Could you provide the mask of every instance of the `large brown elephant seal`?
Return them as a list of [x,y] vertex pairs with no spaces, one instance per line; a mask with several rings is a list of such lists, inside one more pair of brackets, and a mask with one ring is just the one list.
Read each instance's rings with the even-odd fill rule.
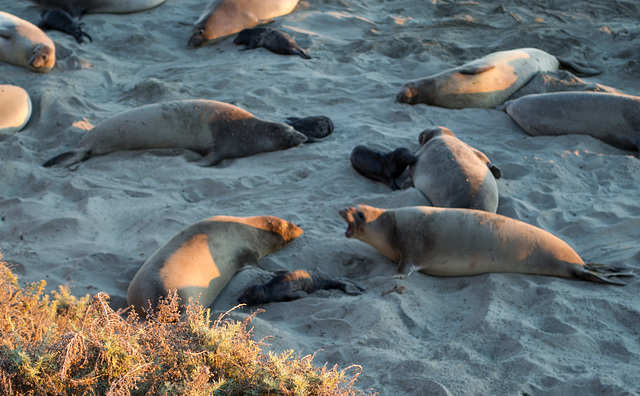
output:
[[51,39],[39,28],[31,23],[6,12],[0,11],[0,60],[5,62],[24,67],[36,72],[45,73],[51,70],[55,64],[55,46]]
[[513,50],[496,52],[479,59],[425,78],[408,82],[403,87],[396,97],[399,102],[414,104],[420,103],[454,109],[467,108],[493,108],[501,104],[519,89],[529,82],[537,73],[557,71],[561,67],[569,69],[578,75],[583,76],[600,74],[598,70],[559,59],[541,50],[533,48],[522,48]]
[[281,249],[303,233],[302,229],[293,224],[279,218],[271,216],[243,217],[216,216],[198,222],[183,229],[155,252],[142,266],[131,281],[127,291],[127,300],[129,305],[133,305],[137,312],[144,315],[144,310],[150,306],[155,309],[160,298],[168,295],[169,291],[176,289],[183,304],[188,304],[189,298],[198,299],[201,305],[208,308],[236,272],[246,264],[258,264],[258,260],[268,254]]
[[0,133],[16,132],[22,130],[29,120],[32,113],[32,103],[29,94],[23,88],[12,85],[0,85]]
[[504,109],[519,126],[532,136],[553,136],[569,134],[586,134],[591,136],[620,149],[634,151],[640,149],[640,97],[615,93],[583,92],[559,92],[545,94],[529,95],[505,103]]
[[418,139],[422,147],[415,153],[417,160],[409,169],[409,174],[414,186],[422,192],[433,205],[438,207],[478,209],[494,213],[497,211],[499,195],[496,179],[501,177],[500,169],[491,163],[488,157],[484,153],[459,140],[449,129],[440,126],[423,131]]
[[155,7],[165,2],[167,0],[76,0],[30,0],[44,9],[60,9],[76,16],[86,13],[112,13],[119,14],[132,13],[147,10]]
[[349,225],[345,236],[366,242],[390,259],[398,263],[396,278],[404,278],[416,271],[436,276],[466,276],[496,272],[533,274],[573,278],[602,283],[625,285],[617,277],[635,275],[622,268],[611,267],[598,264],[586,264],[570,246],[559,238],[544,230],[511,218],[489,212],[467,209],[451,209],[419,206],[388,210],[363,205],[342,210],[340,214]]
[[299,0],[211,0],[196,22],[188,41],[188,45],[195,48],[214,43],[243,30],[271,22],[273,18],[288,14],[294,10]]
[[210,166],[219,163],[222,159],[241,157],[298,146],[307,140],[306,134],[296,131],[291,125],[263,120],[236,106],[221,102],[208,100],[181,100],[143,106],[129,110],[102,121],[80,139],[76,149],[61,154],[45,162],[44,166],[69,166],[94,156],[125,150],[184,148],[203,154],[202,165]]

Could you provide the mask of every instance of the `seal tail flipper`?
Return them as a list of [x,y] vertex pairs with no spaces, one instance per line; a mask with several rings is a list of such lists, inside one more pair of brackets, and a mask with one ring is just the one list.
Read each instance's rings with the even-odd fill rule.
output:
[[593,263],[587,263],[574,273],[579,278],[585,280],[598,283],[614,284],[615,285],[625,286],[626,284],[616,277],[632,277],[636,275],[628,270],[628,269],[620,267],[613,267],[601,264]]
[[67,167],[68,166],[78,163],[87,159],[90,157],[89,151],[85,149],[76,149],[58,155],[50,159],[43,164],[44,167],[63,166]]
[[562,68],[569,71],[579,77],[585,77],[598,75],[602,73],[602,70],[596,69],[596,68],[579,63],[556,57],[560,64]]
[[294,50],[293,48],[292,54],[297,55],[298,55],[304,59],[311,59],[311,56],[308,55],[306,51],[300,48],[295,48]]

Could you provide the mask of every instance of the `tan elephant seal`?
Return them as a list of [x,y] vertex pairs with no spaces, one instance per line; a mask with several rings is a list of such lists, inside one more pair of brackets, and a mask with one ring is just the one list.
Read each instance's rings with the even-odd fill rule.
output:
[[497,211],[499,196],[496,179],[501,177],[500,169],[491,163],[488,157],[483,153],[460,140],[448,129],[444,127],[436,127],[423,131],[420,135],[419,139],[421,146],[415,155],[417,159],[415,163],[409,167],[409,174],[414,186],[420,190],[434,206],[440,207],[477,209],[495,213]]
[[217,42],[244,29],[253,27],[271,22],[273,18],[291,13],[297,5],[299,0],[212,0],[204,10],[195,24],[188,42],[189,46],[196,48]]
[[12,85],[0,85],[0,133],[16,132],[22,130],[29,120],[32,113],[32,103],[29,95],[23,88]]
[[55,64],[55,46],[51,39],[39,28],[31,23],[6,12],[0,11],[0,60],[5,62],[24,67],[36,72],[45,73],[51,70]]
[[404,278],[416,271],[436,276],[466,276],[496,272],[522,273],[573,278],[602,283],[625,285],[617,277],[635,275],[625,269],[596,264],[586,264],[570,246],[559,238],[544,230],[504,216],[479,210],[439,208],[421,206],[387,210],[364,205],[344,209],[339,213],[349,225],[345,235],[349,238],[356,238],[369,244],[390,259],[398,263],[396,278]]
[[77,16],[86,13],[112,13],[119,14],[132,13],[147,10],[155,7],[165,2],[166,0],[75,0],[30,0],[44,9],[62,9],[73,15]]
[[127,291],[127,303],[133,306],[138,313],[144,315],[144,309],[157,306],[160,297],[166,297],[171,290],[176,289],[183,304],[188,304],[189,298],[198,299],[201,305],[208,308],[236,272],[246,264],[258,264],[259,259],[286,246],[304,232],[294,224],[273,216],[242,217],[216,216],[188,226],[173,237],[155,252],[142,266],[131,281]]
[[504,109],[515,122],[531,136],[554,136],[570,134],[586,134],[622,150],[636,151],[640,149],[640,97],[616,93],[584,92],[558,92],[545,94],[528,95],[506,103]]
[[297,146],[308,140],[307,136],[287,124],[263,120],[236,106],[221,102],[208,100],[181,100],[143,106],[129,110],[102,121],[80,139],[76,149],[61,154],[45,162],[44,166],[69,166],[92,157],[122,150],[135,150],[181,148],[198,152],[204,156],[200,164],[208,166],[214,165],[227,158],[243,157],[258,153],[279,150]]
[[411,81],[405,84],[396,97],[399,102],[414,104],[420,103],[454,109],[469,108],[493,108],[501,104],[519,89],[529,82],[537,73],[542,73],[556,71],[561,67],[568,69],[581,76],[600,74],[600,71],[574,63],[559,59],[541,50],[533,48],[522,48],[513,50],[496,52],[471,62],[422,79]]

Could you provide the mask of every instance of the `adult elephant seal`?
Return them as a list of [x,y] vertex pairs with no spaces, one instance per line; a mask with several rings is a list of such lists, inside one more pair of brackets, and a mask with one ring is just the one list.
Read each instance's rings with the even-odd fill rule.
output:
[[341,210],[340,214],[349,225],[345,237],[358,239],[369,244],[390,259],[399,264],[394,278],[402,279],[417,271],[436,276],[466,276],[496,272],[522,273],[573,278],[602,283],[625,285],[617,277],[635,275],[622,268],[612,267],[599,264],[586,264],[570,246],[559,238],[539,228],[501,215],[478,210],[439,208],[419,206],[388,210],[362,205]]
[[450,130],[444,127],[436,127],[423,131],[420,135],[419,140],[421,147],[416,153],[417,162],[409,168],[409,174],[414,186],[422,192],[432,204],[438,207],[478,209],[494,213],[497,211],[499,195],[496,179],[501,178],[501,172],[499,168],[493,165],[485,154],[458,139]]
[[44,9],[61,9],[75,16],[81,15],[85,13],[113,13],[117,14],[132,13],[147,10],[155,7],[165,2],[167,0],[30,0]]
[[454,109],[469,108],[493,108],[501,104],[519,89],[529,82],[537,73],[542,73],[556,71],[561,67],[566,68],[581,76],[595,75],[601,72],[597,70],[559,59],[543,51],[533,48],[524,48],[507,51],[497,52],[458,67],[418,80],[411,81],[405,84],[396,97],[397,101],[410,104],[420,103]]
[[29,120],[32,113],[32,103],[28,94],[23,88],[11,85],[0,85],[0,133],[16,132],[22,130]]
[[195,48],[214,43],[245,29],[272,22],[272,18],[288,14],[294,10],[299,0],[212,0],[207,6],[196,22],[188,41],[188,45]]
[[166,297],[171,290],[176,289],[183,304],[188,304],[190,298],[196,299],[200,296],[199,301],[202,306],[207,307],[211,304],[236,272],[246,264],[258,264],[259,259],[286,246],[304,232],[299,227],[282,219],[271,216],[243,217],[216,216],[186,227],[155,252],[142,266],[131,281],[127,291],[127,301],[139,314],[144,315],[144,309],[156,307],[161,297]]
[[298,146],[308,139],[305,135],[286,124],[263,120],[240,108],[226,103],[208,100],[182,100],[142,106],[116,115],[101,122],[83,136],[74,150],[63,153],[45,162],[44,166],[69,166],[92,157],[122,150],[134,150],[180,148],[192,150],[204,156],[200,163],[205,166],[217,165],[222,159],[241,157]]
[[400,188],[396,182],[396,178],[400,176],[408,166],[416,163],[417,159],[407,148],[399,148],[389,152],[384,152],[369,148],[363,145],[357,145],[352,151],[350,157],[351,165],[357,172],[366,177],[373,180],[382,182],[394,191]]
[[519,126],[532,136],[553,136],[569,134],[586,134],[591,136],[622,150],[636,151],[640,149],[640,97],[622,94],[610,93],[582,92],[559,92],[546,94],[528,95],[506,103],[504,109]]
[[24,67],[36,72],[45,73],[51,70],[55,64],[55,46],[51,39],[39,28],[31,23],[8,13],[0,11],[0,60],[5,62]]

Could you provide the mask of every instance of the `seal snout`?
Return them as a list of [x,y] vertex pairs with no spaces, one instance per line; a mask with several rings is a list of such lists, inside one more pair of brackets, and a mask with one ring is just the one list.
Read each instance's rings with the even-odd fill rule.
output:
[[353,237],[356,232],[358,225],[359,225],[357,220],[358,216],[358,212],[362,217],[362,213],[355,208],[351,207],[339,211],[340,216],[347,222],[348,226],[345,235],[348,239],[349,238]]
[[418,90],[414,84],[408,83],[401,89],[396,96],[396,101],[403,103],[414,104],[417,102]]
[[192,34],[187,43],[189,47],[196,48],[203,46],[204,42],[204,37],[203,39],[204,32],[202,29],[198,29]]

